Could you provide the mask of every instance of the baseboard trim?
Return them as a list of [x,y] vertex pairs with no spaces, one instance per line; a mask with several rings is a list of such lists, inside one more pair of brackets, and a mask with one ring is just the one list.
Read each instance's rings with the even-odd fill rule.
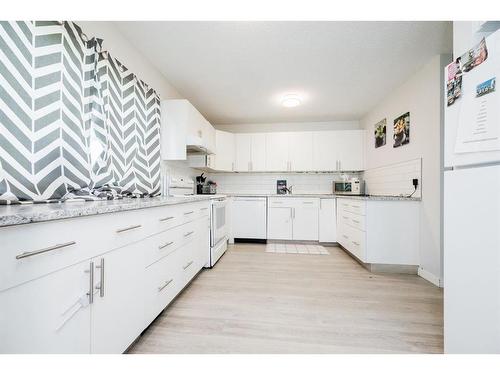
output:
[[441,288],[443,287],[443,284],[441,279],[428,271],[420,267],[418,269],[418,275],[424,279]]

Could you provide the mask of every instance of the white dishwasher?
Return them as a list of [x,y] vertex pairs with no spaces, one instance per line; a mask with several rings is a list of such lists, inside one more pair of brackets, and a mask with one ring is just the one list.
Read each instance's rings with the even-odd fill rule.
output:
[[234,239],[266,240],[267,236],[267,197],[238,196],[233,198],[232,209],[232,232]]

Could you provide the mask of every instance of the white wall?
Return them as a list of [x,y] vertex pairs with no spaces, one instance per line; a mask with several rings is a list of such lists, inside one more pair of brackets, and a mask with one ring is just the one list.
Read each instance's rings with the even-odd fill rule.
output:
[[357,121],[341,121],[319,122],[300,122],[278,123],[258,123],[246,124],[224,125],[214,125],[214,127],[220,130],[238,133],[274,132],[299,131],[312,131],[335,130],[347,130],[360,129],[360,123]]
[[[421,215],[420,262],[423,273],[431,274],[437,279],[442,279],[442,174],[443,94],[442,90],[443,68],[451,60],[451,56],[434,56],[434,58],[412,76],[408,80],[363,117],[361,121],[361,126],[366,129],[366,169],[372,169],[421,158],[422,162],[421,201]],[[395,118],[410,111],[410,143],[394,149],[392,145],[393,130],[392,125]],[[387,145],[375,149],[373,138],[374,124],[387,117]]]

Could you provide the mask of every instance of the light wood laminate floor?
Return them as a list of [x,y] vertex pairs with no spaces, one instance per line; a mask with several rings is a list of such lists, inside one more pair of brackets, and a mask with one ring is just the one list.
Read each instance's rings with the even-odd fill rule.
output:
[[265,253],[265,245],[239,244],[231,247],[212,270],[204,270],[153,323],[130,349],[129,353],[441,353],[443,349],[443,309],[441,289],[415,275],[372,274],[357,263],[340,248],[329,247],[330,255]]

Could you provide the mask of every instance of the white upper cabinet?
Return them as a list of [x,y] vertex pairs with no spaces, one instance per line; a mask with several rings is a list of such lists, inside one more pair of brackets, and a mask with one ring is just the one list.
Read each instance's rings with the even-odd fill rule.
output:
[[313,170],[318,171],[360,171],[364,170],[364,130],[345,130],[343,131],[324,131],[314,132],[313,137]]
[[364,130],[355,130],[353,131],[337,131],[337,158],[339,161],[339,170],[344,171],[360,171],[364,170]]
[[313,165],[313,132],[294,132],[289,134],[289,161],[290,165],[289,170],[292,171],[309,171],[314,170]]
[[188,100],[182,99],[175,99],[161,101],[161,152],[163,160],[186,160],[186,150],[189,149],[209,153],[213,153],[215,149],[215,129],[199,112]]
[[234,135],[235,137],[235,157],[234,161],[235,163],[234,170],[239,172],[258,171],[264,171],[266,162],[266,141],[265,134],[248,134],[238,133]]
[[335,131],[323,131],[319,132],[313,132],[313,142],[314,146],[313,153],[313,165],[314,170],[321,171],[336,171],[338,168],[337,151]]
[[251,137],[252,140],[251,145],[251,151],[252,155],[251,160],[251,171],[265,171],[266,163],[266,156],[267,152],[266,143],[266,134],[252,134]]
[[280,133],[272,133],[266,134],[266,147],[267,151],[266,158],[266,171],[289,171],[289,142],[288,133],[278,132]]
[[235,137],[233,133],[217,130],[215,130],[215,148],[216,152],[215,159],[215,169],[219,171],[234,171],[235,165]]
[[266,134],[266,148],[267,152],[266,161],[266,171],[309,171],[313,170],[313,132],[281,132],[279,133],[270,133]]
[[251,153],[251,147],[252,149],[251,143],[252,141],[251,134],[235,134],[235,171],[239,172],[242,171],[250,171]]

